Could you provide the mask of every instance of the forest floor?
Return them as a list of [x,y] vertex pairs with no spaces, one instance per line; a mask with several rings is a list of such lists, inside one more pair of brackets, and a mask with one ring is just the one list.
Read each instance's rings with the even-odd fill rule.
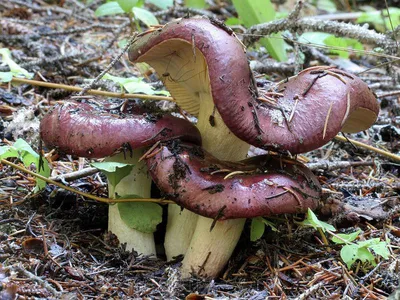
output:
[[[264,299],[385,299],[399,287],[400,212],[399,207],[400,183],[400,162],[346,142],[335,140],[323,147],[304,155],[325,190],[325,201],[337,201],[351,205],[355,216],[348,225],[349,218],[335,216],[327,221],[344,233],[361,230],[359,240],[378,238],[389,246],[390,255],[386,260],[376,254],[374,263],[357,261],[349,270],[340,257],[341,244],[325,245],[318,231],[297,225],[305,216],[289,216],[275,219],[278,232],[268,231],[257,242],[250,242],[250,222],[246,223],[246,228],[228,265],[217,279],[211,280],[196,278],[181,280],[179,276],[179,259],[166,263],[162,248],[164,223],[156,235],[156,242],[160,246],[158,258],[144,257],[124,250],[113,235],[107,231],[107,205],[49,185],[40,193],[34,195],[35,177],[0,163],[0,299],[92,299],[128,299],[132,298],[167,299],[211,299],[219,298]],[[94,79],[122,50],[117,43],[130,36],[129,19],[123,16],[95,18],[94,11],[102,2],[94,1],[88,6],[76,0],[56,1],[29,1],[12,0],[0,2],[0,48],[10,48],[14,60],[22,67],[33,73],[35,80],[82,87],[87,83],[84,79]],[[348,137],[392,153],[400,155],[400,68],[393,65],[371,68],[385,61],[378,57],[362,55],[348,59],[331,58],[340,69],[356,73],[369,69],[360,76],[379,97],[381,112],[375,125],[368,130]],[[64,89],[52,89],[26,84],[13,85],[6,83],[0,85],[0,146],[11,145],[18,138],[24,138],[35,150],[39,149],[39,120],[55,104],[69,99],[74,93]],[[97,173],[68,183],[71,187],[99,196],[108,196],[104,178]],[[52,175],[66,173],[88,166],[89,161],[52,152]],[[109,73],[122,77],[140,76],[139,70],[129,62],[125,54]],[[161,24],[189,13],[184,9],[159,11],[153,6],[147,6],[156,13]],[[286,64],[278,64],[267,79],[277,81],[294,70],[293,56]],[[212,11],[191,10],[190,14],[211,14],[223,20],[234,13],[231,7],[223,8],[215,6]],[[101,79],[94,87],[119,93],[119,85]],[[248,50],[252,60],[264,61],[266,54]],[[310,55],[303,68],[319,64],[318,57]],[[148,74],[146,80],[160,86],[155,75]],[[329,58],[327,53],[320,52],[322,60]],[[348,161],[351,166],[341,166],[338,162]],[[0,71],[8,71],[5,65],[0,67]]]

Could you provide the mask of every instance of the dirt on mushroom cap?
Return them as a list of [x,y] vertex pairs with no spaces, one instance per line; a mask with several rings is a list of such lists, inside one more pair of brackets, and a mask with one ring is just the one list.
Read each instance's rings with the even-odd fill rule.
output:
[[120,151],[132,151],[132,149],[140,148],[150,146],[158,141],[162,141],[174,138],[179,138],[197,144],[201,144],[201,139],[199,131],[193,124],[186,120],[168,115],[152,114],[151,112],[145,113],[143,109],[135,105],[129,108],[130,113],[124,114],[111,113],[98,105],[91,103],[68,102],[55,108],[42,119],[40,127],[41,137],[47,146],[51,148],[56,148],[64,153],[91,158],[99,158],[112,155]]
[[158,187],[167,194],[168,198],[174,199],[178,204],[189,210],[206,217],[219,219],[248,218],[277,214],[305,212],[309,208],[313,209],[318,208],[321,190],[317,179],[305,166],[296,161],[278,156],[259,156],[240,162],[226,162],[218,160],[198,146],[173,142],[161,147],[161,151],[147,160],[149,171]]

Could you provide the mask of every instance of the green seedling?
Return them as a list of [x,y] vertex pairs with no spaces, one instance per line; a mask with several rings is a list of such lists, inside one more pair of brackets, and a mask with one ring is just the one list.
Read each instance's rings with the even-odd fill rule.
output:
[[[275,20],[275,11],[272,4],[270,0],[232,0],[240,19],[246,27],[250,27],[254,25],[271,21]],[[287,61],[287,56],[285,50],[283,41],[280,34],[275,34],[270,38],[262,38],[260,41],[261,45],[265,47],[270,55],[275,59],[279,61]]]
[[259,240],[263,235],[265,231],[266,226],[271,228],[271,230],[277,232],[278,230],[273,223],[261,217],[256,217],[258,218],[253,218],[251,223],[250,240],[253,242]]
[[119,84],[121,88],[121,92],[125,91],[125,90],[129,93],[141,93],[150,95],[159,94],[167,96],[170,96],[170,93],[166,91],[160,91],[156,90],[149,84],[143,81],[143,77],[133,77],[127,78],[114,76],[107,73],[101,78],[104,79],[110,80],[112,81]]
[[[357,18],[356,23],[362,24],[365,23],[373,24],[376,29],[377,30],[384,33],[388,30],[392,30],[400,25],[400,8],[391,7],[383,10],[376,10],[373,8],[361,14],[361,16]],[[389,15],[388,13],[389,10]],[[390,19],[389,17],[390,14]]]
[[325,234],[325,232],[329,233],[332,236],[331,239],[335,244],[342,244],[344,245],[340,253],[341,258],[346,264],[349,269],[358,259],[362,262],[367,262],[372,265],[376,265],[375,259],[377,255],[387,259],[390,254],[388,247],[390,243],[389,241],[382,241],[378,238],[374,238],[367,240],[354,243],[354,242],[358,237],[361,232],[361,230],[348,234],[337,234],[333,232],[337,230],[333,226],[325,222],[319,220],[313,212],[309,208],[306,219],[298,224],[302,226],[311,227],[318,230],[327,246],[329,244]]
[[8,65],[10,69],[10,71],[6,72],[0,72],[0,82],[9,82],[11,81],[13,76],[18,77],[32,78],[33,74],[28,72],[27,70],[19,66],[16,62],[12,60],[11,51],[7,48],[1,48],[0,51],[1,58],[1,63]]
[[137,29],[141,31],[138,20],[142,21],[146,26],[159,25],[158,21],[154,15],[149,11],[143,8],[143,1],[133,0],[119,0],[117,1],[113,1],[107,2],[101,5],[96,9],[95,14],[97,17],[113,15],[118,14],[127,14],[131,22],[132,31],[135,23],[137,28]]
[[327,46],[330,47],[339,47],[345,49],[349,50],[344,50],[330,49],[330,53],[346,59],[349,58],[349,51],[354,50],[364,50],[363,45],[355,39],[334,37],[334,35],[320,32],[308,32],[310,33],[305,33],[300,36],[299,41],[300,42],[307,44],[307,43]]
[[388,247],[390,242],[386,241],[382,241],[378,238],[374,238],[363,241],[360,241],[356,243],[352,243],[358,236],[361,232],[361,230],[348,234],[337,234],[330,239],[337,244],[345,244],[341,250],[340,255],[342,259],[346,264],[349,269],[359,259],[362,263],[367,262],[374,266],[376,265],[376,256],[380,256],[384,258],[384,259],[388,259],[390,254]]
[[[50,176],[50,169],[48,165],[47,160],[34,151],[28,143],[22,139],[17,139],[15,143],[11,146],[0,146],[0,158],[5,159],[13,157],[17,158],[22,161],[25,167],[28,168],[33,164],[36,166],[37,173],[47,178]],[[46,182],[40,179],[36,179],[36,185],[34,191],[35,193],[41,190],[46,187]]]

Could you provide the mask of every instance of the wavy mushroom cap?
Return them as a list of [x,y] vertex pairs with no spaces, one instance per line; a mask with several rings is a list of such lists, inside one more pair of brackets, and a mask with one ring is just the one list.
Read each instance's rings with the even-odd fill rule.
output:
[[135,104],[127,109],[128,113],[113,113],[96,104],[70,102],[57,106],[43,118],[40,124],[40,135],[46,146],[57,149],[65,153],[90,158],[99,158],[112,155],[122,150],[130,150],[150,146],[157,142],[177,138],[196,144],[201,144],[201,137],[197,128],[187,120],[164,114],[145,113],[143,108]]
[[172,199],[185,208],[202,216],[220,220],[238,218],[249,218],[287,213],[295,213],[306,212],[308,208],[313,209],[318,208],[321,190],[318,180],[307,167],[294,160],[277,156],[259,156],[240,162],[232,162],[220,161],[198,146],[173,142],[161,147],[161,151],[155,150],[156,155],[147,160],[148,169],[157,186]]
[[320,147],[332,139],[339,131],[354,132],[365,130],[373,124],[379,112],[379,106],[375,96],[363,82],[353,75],[334,69],[323,67],[307,69],[271,91],[257,91],[243,46],[230,29],[205,18],[179,19],[167,24],[162,28],[142,34],[129,50],[129,59],[134,62],[147,62],[156,70],[178,105],[193,115],[201,114],[201,102],[206,101],[213,101],[226,126],[239,138],[257,147],[282,151],[288,151],[293,154],[304,152]]

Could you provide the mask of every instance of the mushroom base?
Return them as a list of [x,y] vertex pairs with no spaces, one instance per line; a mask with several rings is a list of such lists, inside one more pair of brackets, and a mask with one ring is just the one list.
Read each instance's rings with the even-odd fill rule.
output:
[[168,218],[164,245],[167,258],[168,261],[172,260],[174,257],[185,254],[190,244],[197,223],[198,215],[195,214],[186,209],[182,209],[179,205],[172,204],[168,206]]
[[236,219],[221,221],[217,221],[211,232],[210,229],[213,223],[213,219],[203,217],[199,216],[197,223],[197,226],[190,245],[182,263],[181,274],[182,278],[186,278],[190,277],[192,273],[205,278],[214,278],[218,276],[230,258],[238,242],[244,227],[246,219]]

